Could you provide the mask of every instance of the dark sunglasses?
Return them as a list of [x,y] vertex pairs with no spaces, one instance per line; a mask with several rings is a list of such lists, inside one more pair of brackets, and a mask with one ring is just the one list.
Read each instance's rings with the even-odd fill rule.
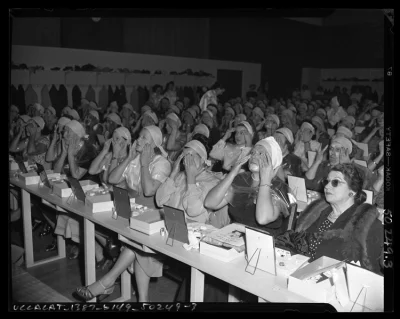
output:
[[323,180],[323,186],[326,187],[330,182],[332,186],[335,187],[336,187],[341,183],[345,184],[346,183],[341,181],[337,179],[330,180],[327,179]]

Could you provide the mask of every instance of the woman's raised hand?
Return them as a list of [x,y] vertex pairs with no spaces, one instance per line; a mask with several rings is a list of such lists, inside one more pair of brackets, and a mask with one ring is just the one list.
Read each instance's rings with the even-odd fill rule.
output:
[[269,154],[265,153],[260,159],[259,157],[259,168],[261,185],[266,183],[267,184],[271,184],[272,179],[275,177],[280,167],[279,165],[276,169],[273,169],[271,158]]
[[321,150],[322,144],[320,144],[318,150],[317,149],[317,154],[315,159],[315,163],[316,162],[320,164],[323,160],[324,154],[328,147],[328,145],[325,146],[324,149]]
[[243,165],[248,162],[249,158],[250,160],[251,155],[245,155],[242,148],[242,150],[235,164],[233,165],[232,170],[233,171],[237,174],[240,170],[242,166]]
[[229,139],[231,136],[233,132],[235,132],[236,129],[234,128],[229,128],[226,132],[223,138],[225,141]]
[[137,141],[135,140],[131,146],[130,147],[129,153],[129,157],[132,161],[135,158],[137,153],[136,152]]
[[103,147],[102,151],[107,153],[109,150],[110,146],[112,142],[112,141],[111,137],[110,139],[106,140],[103,146]]
[[179,157],[178,157],[174,163],[172,171],[169,178],[174,179],[178,172],[179,172],[180,168],[180,164],[182,160],[184,157],[184,153],[182,152]]

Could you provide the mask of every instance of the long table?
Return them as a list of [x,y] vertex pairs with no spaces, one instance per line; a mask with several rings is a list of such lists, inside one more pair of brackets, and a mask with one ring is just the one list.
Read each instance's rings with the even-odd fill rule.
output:
[[[288,290],[284,280],[277,276],[258,270],[253,275],[245,271],[246,263],[245,258],[238,258],[232,262],[226,263],[201,254],[197,251],[183,249],[182,243],[175,241],[173,246],[166,245],[166,238],[157,233],[150,236],[130,228],[128,220],[123,218],[113,219],[110,212],[93,213],[81,202],[74,199],[68,204],[66,198],[61,198],[53,194],[49,188],[37,185],[27,186],[17,178],[11,177],[10,183],[20,188],[22,193],[22,212],[24,228],[26,267],[31,267],[65,257],[65,244],[63,240],[59,240],[60,247],[59,256],[39,262],[34,263],[32,237],[30,193],[35,195],[84,219],[84,243],[85,265],[85,284],[89,285],[96,281],[95,266],[95,223],[116,232],[126,243],[132,242],[132,246],[143,245],[155,251],[166,255],[190,266],[191,270],[191,278],[190,301],[195,302],[202,302],[204,294],[204,272],[230,284],[229,301],[237,301],[237,287],[259,297],[259,301],[264,301],[286,303],[312,303],[314,302]],[[130,275],[126,270],[122,275],[121,281],[122,285],[122,297],[114,301],[123,301],[131,299],[130,286]]]

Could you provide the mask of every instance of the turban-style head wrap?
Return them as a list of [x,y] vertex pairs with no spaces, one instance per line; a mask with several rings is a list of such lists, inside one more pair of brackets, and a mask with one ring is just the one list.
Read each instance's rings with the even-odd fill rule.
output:
[[312,124],[311,124],[307,122],[303,122],[301,126],[300,130],[308,129],[313,133],[311,134],[315,134],[315,130]]
[[350,150],[349,151],[349,154],[351,154],[352,150],[352,143],[348,138],[341,136],[336,136],[332,139],[331,144],[335,143],[335,142],[339,144],[346,149]]
[[283,115],[290,117],[290,120],[293,121],[294,117],[294,115],[292,111],[288,109],[282,111],[282,116],[285,116]]
[[158,124],[158,118],[156,114],[150,110],[148,110],[142,115],[145,116],[145,115],[150,117],[154,122],[156,124]]
[[47,108],[46,106],[46,110],[48,110],[54,115],[56,115],[56,111],[52,106],[48,106]]
[[131,141],[131,135],[128,129],[124,127],[120,127],[118,128],[114,131],[114,135],[116,133],[121,137],[125,138],[128,142],[130,145]]
[[92,100],[89,104],[90,109],[95,110],[101,109],[97,106],[97,103],[93,101]]
[[209,160],[208,162],[207,156],[207,152],[203,144],[199,141],[195,140],[191,140],[191,141],[185,144],[184,148],[190,148],[194,150],[206,164],[206,165],[210,166],[211,164]]
[[96,110],[92,110],[88,113],[90,114],[98,120],[100,119],[98,112]]
[[85,130],[81,123],[76,120],[72,120],[66,124],[65,123],[65,127],[69,127],[79,138],[83,138],[86,134]]
[[297,110],[294,105],[291,104],[288,108],[288,110],[290,110],[295,113],[297,114]]
[[73,117],[73,119],[78,121],[79,119],[80,121],[80,117],[77,111],[73,109],[71,109],[68,114]]
[[239,114],[235,117],[239,120],[239,123],[243,121],[246,121],[247,119],[246,115],[243,114]]
[[209,110],[207,109],[203,111],[202,114],[207,113],[211,116],[212,119],[214,116],[212,112]]
[[106,118],[108,118],[115,123],[119,125],[123,125],[122,124],[120,117],[115,113],[111,113],[107,115]]
[[275,113],[275,111],[274,107],[270,106],[268,106],[266,110],[269,111],[273,114]]
[[44,130],[43,129],[45,125],[45,123],[42,117],[40,116],[36,116],[31,119],[40,127],[40,130]]
[[152,111],[151,107],[147,105],[145,105],[141,108],[141,112],[144,113],[148,111]]
[[347,116],[343,119],[346,121],[352,124],[353,125],[355,125],[356,121],[354,117],[352,116]]
[[110,105],[110,107],[116,107],[118,110],[118,105],[116,101],[112,101]]
[[177,115],[179,115],[181,111],[180,110],[176,105],[170,105],[170,107],[169,108],[174,111]]
[[274,114],[271,114],[266,117],[269,118],[273,120],[277,125],[279,128],[280,122],[279,118],[278,116]]
[[61,113],[64,114],[62,113],[70,114],[70,111],[73,109],[71,107],[67,106],[63,108]]
[[203,124],[199,124],[197,125],[196,125],[193,131],[192,136],[194,136],[196,134],[201,134],[209,138],[210,132],[207,126]]
[[196,111],[194,109],[190,108],[185,111],[190,114],[192,116],[193,120],[196,119],[197,115]]
[[293,144],[294,140],[292,131],[290,129],[283,127],[285,128],[280,128],[275,131],[279,133],[280,133],[285,136],[286,140],[288,140],[290,144]]
[[39,110],[42,114],[44,111],[44,107],[38,103],[36,103],[33,105],[36,110]]
[[227,107],[225,110],[225,114],[231,114],[234,118],[235,116],[236,115],[234,110],[230,107]]
[[11,105],[10,110],[11,111],[13,111],[19,113],[19,108],[17,106],[13,105]]
[[227,102],[224,104],[225,109],[226,108],[233,106],[230,104],[232,103]]
[[150,133],[154,143],[160,150],[162,154],[162,156],[167,157],[168,155],[165,151],[162,146],[162,142],[163,138],[161,130],[156,126],[155,125],[151,125],[146,127],[142,128],[145,129]]
[[179,129],[180,126],[181,128],[182,123],[178,116],[174,113],[170,113],[166,118],[166,119],[170,119],[175,122],[177,123]]
[[252,113],[255,114],[259,115],[263,120],[264,118],[264,114],[262,110],[258,107],[257,107],[253,109]]
[[252,103],[248,102],[247,103],[246,101],[245,106],[250,108],[253,109],[254,107]]
[[255,146],[260,145],[264,147],[270,156],[271,160],[271,164],[273,168],[274,169],[275,169],[281,165],[282,161],[282,153],[281,149],[279,145],[273,137],[268,137],[266,138],[261,140],[257,142]]
[[314,116],[312,119],[312,122],[316,122],[323,128],[325,127],[324,124],[323,120],[318,116]]
[[70,119],[65,117],[61,117],[58,121],[58,123],[57,121],[58,126],[64,126],[71,121]]
[[316,110],[316,114],[320,113],[324,114],[325,118],[327,115],[326,111],[322,108],[320,108]]
[[21,119],[26,123],[33,118],[29,117],[31,116],[25,115],[20,115],[19,118]]
[[243,121],[238,124],[239,125],[243,125],[247,130],[252,137],[254,134],[254,132],[252,127],[247,121]]
[[336,132],[336,134],[342,134],[349,139],[351,139],[353,135],[353,134],[347,127],[343,126],[339,126],[339,127]]

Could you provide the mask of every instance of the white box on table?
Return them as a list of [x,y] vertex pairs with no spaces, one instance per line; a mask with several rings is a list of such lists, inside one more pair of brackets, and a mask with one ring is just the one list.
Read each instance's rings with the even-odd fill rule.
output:
[[166,228],[165,223],[163,219],[159,210],[149,209],[137,216],[131,216],[130,221],[130,228],[144,233],[150,235],[160,232],[161,228]]
[[[40,176],[34,171],[30,171],[32,172],[24,173],[23,173],[19,175],[19,179],[26,185],[24,186],[35,185],[39,184],[40,180]],[[46,170],[47,175],[48,174],[52,174],[54,172],[51,170]]]
[[[318,283],[313,283],[306,280],[308,278],[313,277],[337,267],[342,262],[325,256],[324,256],[297,270],[288,277],[288,290],[305,297],[316,302],[323,303],[327,303],[333,297],[334,291],[334,287],[331,278],[322,281]],[[339,270],[343,272],[343,269]]]
[[200,241],[200,254],[206,255],[224,262],[230,262],[240,257],[244,258],[244,255],[245,251],[238,252],[235,248],[219,246],[214,246],[216,245],[209,244],[203,241]]
[[[10,171],[14,171],[19,170],[19,165],[14,160],[10,160],[9,163],[9,169]],[[28,162],[24,162],[25,167],[28,167]]]
[[[72,192],[72,189],[68,187],[67,183],[63,181],[55,181],[57,182],[53,182],[53,193],[62,198],[71,196]],[[89,191],[99,185],[90,180],[89,180],[78,181],[81,185],[84,192]]]
[[105,212],[112,211],[112,210],[114,206],[110,192],[105,194],[101,194],[92,196],[86,196],[85,201],[85,206],[89,208],[90,209],[92,213]]

